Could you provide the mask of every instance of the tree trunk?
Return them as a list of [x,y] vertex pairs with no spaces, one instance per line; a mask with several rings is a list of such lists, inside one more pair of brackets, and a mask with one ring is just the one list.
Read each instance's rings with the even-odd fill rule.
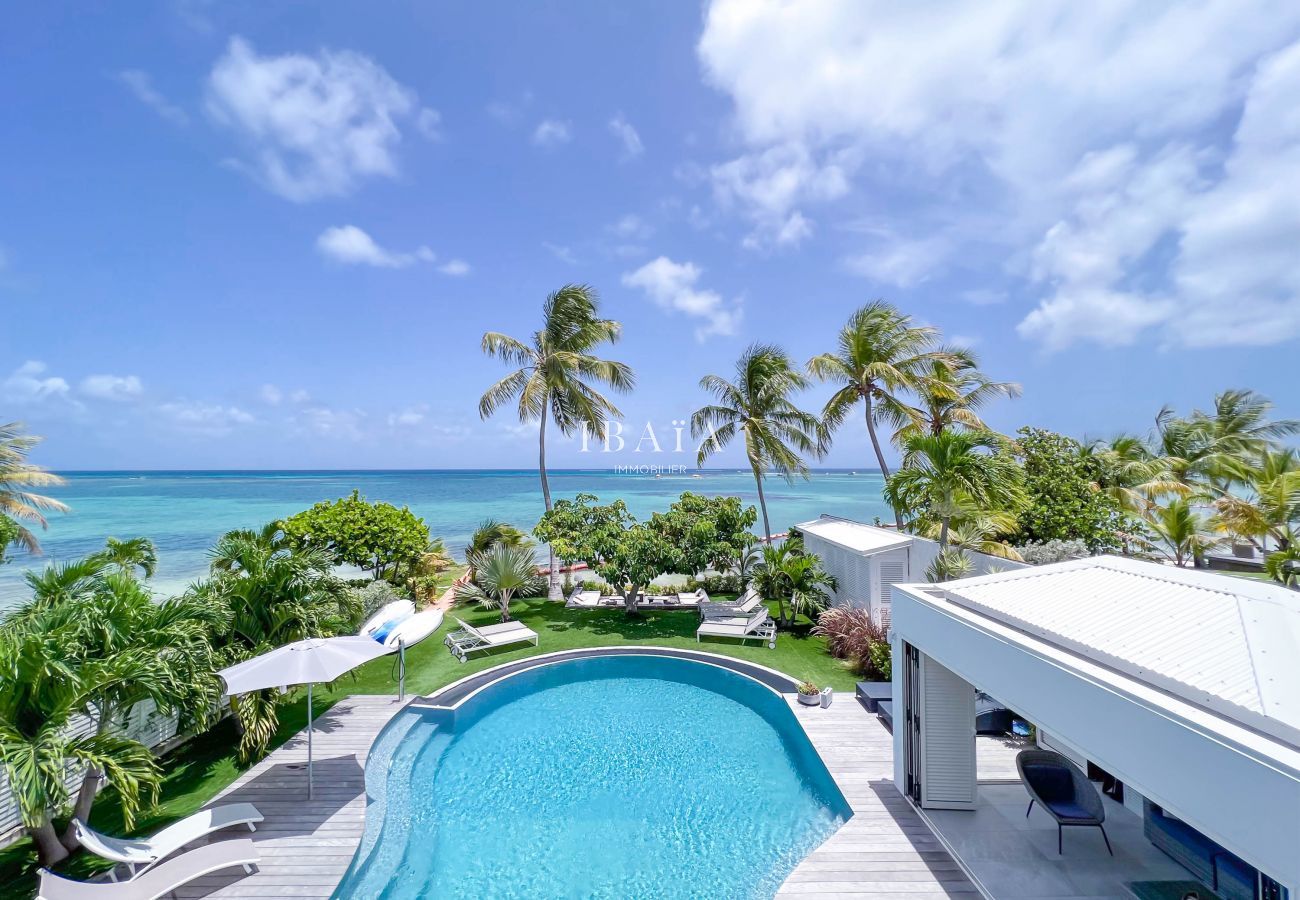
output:
[[941,527],[939,539],[939,546],[941,551],[947,548],[948,542],[950,523],[950,518],[945,517],[941,519]]
[[501,623],[510,621],[509,605],[511,598],[511,592],[507,592],[503,591],[500,602]]
[[[72,811],[72,817],[87,823],[99,787],[100,773],[96,767],[88,765]],[[111,708],[105,704],[101,709],[96,731],[100,735],[105,733],[111,720]],[[79,844],[70,821],[62,839],[63,845],[69,850],[75,850]]]
[[43,866],[49,867],[67,858],[69,854],[68,850],[60,841],[47,812],[41,823],[34,827],[29,827],[28,830],[37,848],[40,861]]
[[[891,474],[881,448],[874,421],[874,413],[870,389],[864,394],[865,418],[870,439],[883,477],[887,480]],[[897,509],[893,509],[897,529],[901,532],[903,528],[903,523],[901,515]]]
[[625,613],[629,616],[639,616],[640,614],[636,605],[638,597],[641,591],[638,585],[634,584],[624,589],[623,594],[625,605]]
[[770,545],[772,532],[768,514],[763,486],[763,475],[758,461],[751,458],[751,467],[753,471],[756,482],[758,496],[763,519],[764,531],[763,541]]
[[[539,472],[544,502],[544,508],[548,513],[553,508],[546,466],[545,448],[546,428],[550,413],[549,394],[543,398],[543,410],[539,430]],[[549,600],[563,600],[560,584],[558,561],[553,550],[548,544],[548,583],[547,596]]]

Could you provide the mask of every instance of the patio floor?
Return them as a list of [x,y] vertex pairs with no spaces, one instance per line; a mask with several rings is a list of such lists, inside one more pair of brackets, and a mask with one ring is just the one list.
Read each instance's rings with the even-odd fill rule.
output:
[[1021,784],[980,784],[976,811],[927,810],[925,814],[947,843],[973,873],[988,894],[1001,900],[1051,898],[1076,900],[1106,898],[1132,900],[1123,883],[1141,880],[1185,880],[1191,876],[1143,837],[1141,817],[1108,797],[1103,798],[1106,808],[1106,830],[1116,855],[1108,856],[1100,831],[1094,828],[1065,828],[1063,854],[1057,854],[1057,833],[1054,821],[1037,807],[1025,818],[1029,797]]
[[231,802],[252,802],[266,817],[254,834],[235,829],[214,835],[215,841],[231,837],[251,837],[262,857],[256,872],[248,876],[238,869],[214,873],[177,889],[174,896],[183,900],[194,898],[329,898],[343,876],[362,836],[365,809],[364,768],[367,752],[380,730],[401,707],[395,696],[357,695],[341,701],[317,719],[314,734],[314,798],[306,799],[306,733],[305,729],[244,774],[209,805]]

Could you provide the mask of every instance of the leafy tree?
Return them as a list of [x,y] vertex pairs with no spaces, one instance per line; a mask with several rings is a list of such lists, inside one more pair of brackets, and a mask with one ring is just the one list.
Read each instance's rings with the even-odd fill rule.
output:
[[370,503],[355,490],[349,497],[320,503],[285,520],[282,527],[286,537],[301,546],[328,552],[336,564],[349,564],[370,572],[374,579],[385,578],[398,585],[417,566],[429,547],[430,538],[427,526],[406,507],[399,508],[384,502]]
[[27,455],[42,438],[26,434],[21,422],[0,423],[0,519],[4,523],[0,529],[0,559],[7,545],[16,544],[33,553],[40,553],[39,543],[34,534],[22,523],[31,522],[46,528],[47,522],[43,514],[51,511],[66,512],[68,507],[57,500],[31,492],[31,488],[57,486],[65,483],[63,479],[27,462]]
[[809,471],[803,457],[807,455],[821,456],[825,450],[825,432],[817,418],[795,406],[790,396],[807,386],[807,382],[793,367],[787,354],[776,346],[755,344],[748,347],[737,362],[734,383],[713,374],[700,379],[700,387],[717,399],[718,403],[705,406],[694,413],[691,423],[692,436],[703,439],[698,451],[697,464],[701,466],[710,455],[728,445],[738,434],[743,437],[746,457],[755,479],[764,526],[764,540],[770,543],[772,533],[763,486],[766,471],[773,468],[791,482],[796,475],[806,478]]
[[742,506],[740,498],[725,496],[710,497],[685,491],[667,512],[653,514],[650,528],[681,549],[685,571],[681,574],[698,575],[709,568],[725,573],[736,566],[756,540],[751,530],[758,516],[754,506]]
[[1116,552],[1121,546],[1119,532],[1128,530],[1124,516],[1113,496],[1099,489],[1102,472],[1101,463],[1074,439],[1042,429],[1025,427],[1019,430],[1016,446],[1023,465],[1026,502],[1017,517],[1016,539],[1018,543],[1060,540],[1082,540],[1091,553]]
[[[947,354],[934,348],[939,333],[934,327],[914,325],[912,319],[887,302],[875,301],[855,311],[839,334],[837,352],[818,355],[809,361],[808,368],[813,377],[842,386],[825,404],[822,416],[828,430],[836,429],[858,404],[862,403],[866,426],[880,470],[886,479],[891,475],[877,430],[878,424],[886,423],[899,428],[916,420],[919,414],[905,401],[904,392],[917,390],[933,365],[948,365]],[[902,527],[902,514],[895,510],[897,526]]]
[[[342,580],[332,575],[333,559],[324,551],[290,542],[274,523],[257,531],[237,530],[224,534],[211,551],[211,576],[191,588],[188,595],[200,600],[220,602],[229,610],[228,626],[216,637],[221,666],[232,664],[294,641],[310,637],[326,637],[355,630],[359,617],[359,599]],[[240,755],[245,761],[263,753],[278,724],[277,707],[282,697],[273,691],[261,691],[230,698],[241,732]]]
[[950,431],[936,435],[914,434],[907,438],[902,468],[885,482],[885,495],[891,505],[911,516],[936,520],[940,525],[938,539],[941,549],[947,549],[952,520],[972,507],[988,510],[1018,509],[1023,503],[1024,491],[1020,466],[1005,452],[1005,440],[992,432]]
[[628,615],[637,615],[636,599],[656,577],[663,574],[681,572],[686,564],[685,553],[652,524],[637,523],[621,499],[601,506],[596,495],[580,494],[573,500],[560,499],[542,517],[534,531],[538,538],[549,543],[561,558],[585,562],[594,573],[621,592]]
[[[591,351],[605,343],[615,343],[621,335],[621,325],[617,321],[599,318],[599,297],[591,286],[570,284],[549,295],[544,303],[542,327],[525,341],[496,332],[483,334],[482,352],[519,368],[489,387],[480,400],[479,413],[485,420],[506,403],[516,400],[519,422],[538,422],[539,473],[546,512],[553,508],[546,466],[546,428],[552,420],[563,435],[570,436],[583,427],[599,433],[608,421],[621,417],[621,412],[592,385],[605,385],[620,393],[631,391],[635,380],[631,368],[624,363],[597,358]],[[554,600],[560,596],[558,566],[554,550],[550,551],[548,595]]]
[[474,555],[472,562],[477,577],[459,586],[456,591],[456,598],[463,601],[476,602],[485,607],[500,610],[502,623],[510,620],[509,605],[513,598],[530,596],[542,589],[546,582],[537,575],[537,560],[531,547],[514,547],[497,542],[487,550]]

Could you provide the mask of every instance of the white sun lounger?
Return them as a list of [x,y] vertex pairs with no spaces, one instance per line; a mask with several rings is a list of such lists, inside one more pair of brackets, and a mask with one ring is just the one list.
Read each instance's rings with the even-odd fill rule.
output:
[[466,661],[469,653],[481,650],[488,650],[516,643],[531,642],[534,646],[538,645],[538,634],[521,623],[514,621],[476,628],[465,623],[457,618],[460,629],[447,635],[444,641],[451,651],[462,663]]
[[738,639],[743,643],[749,639],[754,638],[768,642],[769,648],[774,649],[776,644],[776,626],[764,608],[746,617],[740,616],[727,618],[709,619],[703,622],[697,630],[697,644],[703,636]]
[[256,831],[256,824],[263,821],[263,816],[256,807],[248,803],[234,803],[203,810],[164,828],[148,838],[138,839],[122,839],[99,834],[79,819],[74,819],[72,824],[76,837],[83,848],[99,857],[126,864],[134,877],[145,871],[184,846],[214,832],[238,825],[246,825],[250,831]]
[[587,590],[577,589],[571,594],[566,603],[567,607],[598,607],[602,598],[600,591],[596,590]]
[[251,873],[261,857],[250,839],[243,839],[210,843],[169,860],[125,882],[84,882],[69,880],[41,868],[37,900],[155,900],[190,882],[217,871],[238,866]]
[[753,587],[747,589],[736,601],[701,601],[700,606],[701,618],[707,620],[718,618],[728,618],[738,616],[746,616],[761,608],[764,600]]

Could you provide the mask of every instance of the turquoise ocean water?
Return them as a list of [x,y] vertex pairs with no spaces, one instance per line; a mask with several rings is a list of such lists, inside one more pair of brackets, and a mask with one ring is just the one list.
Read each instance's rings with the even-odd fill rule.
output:
[[[152,587],[161,594],[175,593],[207,571],[207,549],[228,529],[258,526],[301,510],[318,501],[345,496],[355,488],[368,498],[408,506],[458,553],[480,520],[492,517],[530,530],[543,510],[537,473],[529,470],[442,470],[434,471],[167,472],[66,473],[68,485],[46,491],[71,506],[71,513],[51,516],[49,529],[40,535],[45,556],[33,557],[20,553],[0,569],[0,609],[24,599],[23,572],[51,561],[74,559],[98,549],[106,537],[148,536],[159,548],[160,566]],[[707,470],[697,475],[626,475],[608,471],[561,470],[550,473],[554,498],[589,491],[607,502],[621,497],[638,518],[663,509],[683,491],[736,496],[757,505],[754,482],[750,472]],[[769,511],[775,531],[828,512],[869,522],[889,514],[881,498],[882,478],[878,472],[815,471],[809,480],[787,484],[779,478],[766,481]]]

